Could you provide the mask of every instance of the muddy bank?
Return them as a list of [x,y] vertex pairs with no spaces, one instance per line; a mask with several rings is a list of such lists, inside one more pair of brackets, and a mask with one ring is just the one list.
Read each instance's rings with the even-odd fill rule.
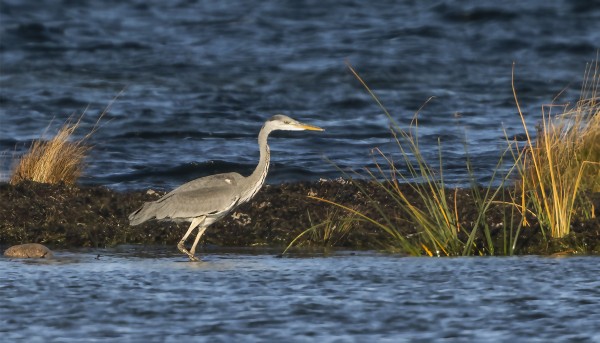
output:
[[[297,235],[314,225],[336,217],[329,227],[333,229],[328,234],[319,229],[303,236],[303,245],[334,246],[356,249],[392,249],[398,245],[387,233],[367,222],[354,222],[346,233],[339,231],[349,213],[308,197],[312,195],[341,203],[380,221],[388,220],[407,236],[415,233],[415,229],[383,189],[367,182],[354,183],[346,180],[334,180],[321,182],[267,185],[248,203],[243,205],[223,220],[211,226],[203,237],[202,243],[221,246],[252,246],[261,245],[283,247],[290,243]],[[106,247],[121,244],[166,244],[175,246],[187,229],[187,224],[151,221],[135,227],[129,226],[127,216],[145,201],[156,200],[162,194],[144,191],[132,192],[118,192],[102,187],[82,187],[25,182],[15,186],[4,183],[0,184],[0,246],[27,243],[40,243],[55,248],[80,247]],[[517,254],[549,254],[568,251],[590,254],[600,254],[600,194],[593,194],[597,218],[574,222],[571,236],[558,240],[544,239],[533,217],[530,226],[521,230],[517,243]],[[457,210],[463,228],[468,231],[477,217],[470,190],[451,191],[447,194],[452,204],[456,195]],[[498,205],[490,210],[486,219],[492,230],[492,237],[496,244],[496,253],[502,253],[504,234],[510,228],[505,219],[510,210],[505,206]],[[416,194],[408,192],[417,205],[419,201]]]

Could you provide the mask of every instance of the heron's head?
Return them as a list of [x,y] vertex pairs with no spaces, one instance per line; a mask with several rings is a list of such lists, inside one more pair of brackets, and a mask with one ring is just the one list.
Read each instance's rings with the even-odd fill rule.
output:
[[284,115],[278,114],[268,119],[265,125],[269,127],[272,130],[302,131],[303,130],[320,131],[324,131],[324,129],[319,127],[302,123],[289,117]]

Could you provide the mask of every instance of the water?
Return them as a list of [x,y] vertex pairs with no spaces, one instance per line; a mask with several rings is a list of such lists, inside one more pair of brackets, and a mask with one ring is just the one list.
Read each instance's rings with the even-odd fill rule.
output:
[[36,342],[175,342],[185,340],[215,342],[248,341],[335,342],[361,341],[368,342],[429,342],[443,340],[453,342],[575,342],[600,342],[600,279],[600,262],[597,257],[552,258],[539,257],[491,258],[409,258],[365,252],[338,252],[332,256],[273,258],[275,252],[248,250],[215,250],[204,253],[204,263],[189,263],[180,255],[170,253],[176,249],[121,247],[117,249],[70,252],[58,252],[54,260],[11,260],[0,257],[0,332],[4,340]]
[[220,2],[193,0],[169,1],[135,1],[1,0],[0,11],[0,149],[3,155],[0,177],[8,177],[11,157],[24,151],[31,140],[40,136],[53,118],[50,133],[69,116],[88,108],[81,133],[91,128],[97,116],[122,90],[92,141],[94,147],[83,182],[122,189],[154,187],[168,188],[201,175],[234,170],[249,173],[257,161],[256,135],[265,119],[280,112],[328,129],[325,133],[285,133],[271,140],[274,163],[267,183],[340,177],[338,170],[327,159],[349,171],[373,165],[369,151],[376,146],[387,152],[397,151],[387,130],[389,122],[343,64],[350,61],[403,126],[407,125],[414,112],[430,97],[435,97],[421,113],[421,147],[426,156],[435,160],[437,139],[441,138],[446,159],[448,184],[464,182],[463,131],[467,136],[479,181],[488,179],[505,144],[503,126],[510,136],[522,133],[510,85],[512,62],[516,62],[516,85],[524,111],[533,126],[543,105],[551,102],[554,96],[567,87],[559,102],[576,101],[586,62],[593,60],[600,45],[600,5],[598,1],[437,1],[390,1],[374,3],[352,0],[339,2],[303,1]]

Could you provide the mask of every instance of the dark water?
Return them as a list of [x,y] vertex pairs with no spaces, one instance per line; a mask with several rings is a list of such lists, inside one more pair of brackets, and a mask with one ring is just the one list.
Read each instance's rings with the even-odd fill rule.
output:
[[0,332],[3,341],[52,342],[235,342],[354,342],[600,342],[600,260],[596,257],[556,258],[534,257],[497,258],[455,258],[449,259],[408,258],[370,253],[338,253],[330,257],[294,258],[275,259],[272,253],[245,251],[212,251],[204,255],[205,263],[188,263],[182,256],[170,254],[176,249],[148,248],[59,253],[54,260],[38,261],[0,259]]
[[54,117],[51,132],[69,116],[88,108],[82,131],[89,130],[98,114],[122,91],[93,140],[94,147],[84,181],[120,189],[153,187],[168,188],[192,178],[220,171],[251,171],[257,159],[256,134],[265,119],[278,112],[327,128],[326,133],[285,133],[271,140],[274,162],[268,182],[339,177],[340,173],[325,158],[347,170],[372,165],[370,150],[378,146],[387,152],[397,151],[387,130],[388,121],[343,64],[347,59],[362,75],[401,124],[407,125],[414,112],[431,96],[436,97],[421,113],[421,147],[426,155],[435,159],[438,136],[442,140],[449,183],[464,181],[463,132],[467,137],[479,180],[488,178],[504,145],[503,126],[510,135],[522,133],[511,94],[511,65],[515,61],[517,88],[525,111],[533,125],[539,116],[540,108],[566,87],[560,102],[576,101],[586,62],[593,60],[600,45],[600,3],[596,1],[394,1],[372,2],[356,1],[238,2],[192,1],[138,1],[2,0],[0,8],[0,150],[4,155],[0,176],[8,177],[11,155],[23,152],[30,140],[39,137]]

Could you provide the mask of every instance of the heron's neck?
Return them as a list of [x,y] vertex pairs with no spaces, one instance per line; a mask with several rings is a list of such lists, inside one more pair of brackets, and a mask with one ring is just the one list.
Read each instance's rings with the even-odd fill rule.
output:
[[270,160],[270,150],[267,142],[268,136],[272,130],[263,127],[259,133],[258,140],[260,155],[259,163],[254,171],[247,179],[247,188],[241,196],[241,202],[246,201],[253,197],[263,185],[268,171]]

